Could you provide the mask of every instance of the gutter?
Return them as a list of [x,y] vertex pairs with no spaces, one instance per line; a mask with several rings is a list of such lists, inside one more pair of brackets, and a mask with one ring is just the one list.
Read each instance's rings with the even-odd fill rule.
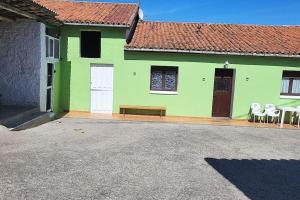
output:
[[64,25],[68,25],[83,26],[87,26],[102,27],[111,27],[124,28],[128,28],[131,26],[127,25],[121,25],[105,24],[99,24],[83,23],[64,23]]
[[202,54],[221,55],[230,55],[247,56],[251,56],[270,57],[277,57],[296,58],[300,58],[300,55],[294,55],[276,54],[271,54],[253,53],[247,53],[229,52],[224,52],[208,51],[204,51],[188,50],[184,50],[166,49],[157,49],[139,48],[131,48],[125,47],[126,52],[127,51],[144,52],[156,52],[175,53],[185,53],[198,54]]

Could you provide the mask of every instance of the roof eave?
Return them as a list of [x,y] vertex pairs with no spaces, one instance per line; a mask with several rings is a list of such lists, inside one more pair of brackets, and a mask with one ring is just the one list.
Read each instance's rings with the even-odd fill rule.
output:
[[[56,13],[44,7],[37,3],[30,0],[25,1],[18,0],[20,1],[4,1],[2,0],[0,3],[0,8],[16,14],[16,16],[20,16],[40,22],[47,24],[51,24],[56,25],[58,26],[63,24],[60,21],[55,18]],[[40,13],[44,13],[41,16]]]
[[127,51],[146,52],[156,52],[175,53],[184,53],[199,54],[203,54],[222,55],[226,55],[245,56],[250,56],[269,57],[276,57],[295,58],[300,58],[300,55],[295,55],[279,54],[275,54],[257,53],[249,53],[231,52],[226,52],[208,51],[189,50],[185,50],[167,49],[159,49],[141,48],[137,48],[125,47],[126,52]]
[[78,23],[66,22],[62,24],[66,25],[81,26],[87,26],[102,27],[110,27],[125,28],[129,28],[130,26],[131,25],[115,24],[104,24],[88,23]]

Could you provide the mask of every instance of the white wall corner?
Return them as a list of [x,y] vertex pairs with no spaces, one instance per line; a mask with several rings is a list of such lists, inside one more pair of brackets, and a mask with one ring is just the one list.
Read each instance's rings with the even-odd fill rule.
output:
[[47,81],[47,69],[46,50],[46,25],[41,23],[40,30],[40,40],[41,54],[41,58],[40,77],[40,111],[45,112],[46,112],[46,105]]

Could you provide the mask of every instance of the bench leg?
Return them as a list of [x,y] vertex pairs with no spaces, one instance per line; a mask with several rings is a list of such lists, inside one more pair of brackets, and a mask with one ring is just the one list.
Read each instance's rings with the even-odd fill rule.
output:
[[123,108],[123,116],[125,119],[125,110],[127,109]]
[[163,110],[161,110],[160,113],[160,117],[162,117],[162,114]]

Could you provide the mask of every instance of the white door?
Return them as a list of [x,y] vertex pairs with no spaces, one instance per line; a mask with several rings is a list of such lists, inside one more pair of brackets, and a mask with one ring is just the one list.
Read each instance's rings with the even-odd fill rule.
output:
[[91,68],[91,112],[94,113],[99,113],[112,114],[113,104],[113,66],[111,65],[92,65]]

